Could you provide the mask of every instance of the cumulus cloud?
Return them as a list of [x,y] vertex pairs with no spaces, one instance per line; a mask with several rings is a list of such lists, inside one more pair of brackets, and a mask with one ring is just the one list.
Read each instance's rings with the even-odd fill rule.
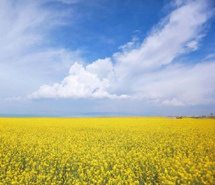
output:
[[110,66],[111,63],[107,60],[98,60],[98,61],[92,64],[87,66],[86,68],[82,65],[77,63],[73,64],[71,68],[70,69],[69,74],[62,82],[58,83],[56,83],[52,86],[46,85],[41,86],[38,91],[34,92],[30,97],[31,98],[37,98],[41,97],[52,98],[83,98],[81,97],[90,98],[123,98],[127,96],[123,95],[118,96],[114,94],[109,94],[107,90],[110,86],[111,85],[109,80],[107,80],[107,75],[108,77],[110,71],[109,71],[112,66]]
[[177,2],[177,8],[174,10],[157,25],[153,29],[143,41],[142,43],[135,39],[120,47],[120,52],[114,53],[111,57],[103,59],[99,59],[87,65],[75,63],[71,68],[68,76],[61,82],[50,85],[43,85],[29,97],[34,98],[118,98],[128,98],[143,99],[151,102],[168,105],[175,105],[179,106],[184,105],[207,104],[214,103],[213,98],[215,94],[215,89],[213,83],[215,66],[214,62],[203,62],[193,65],[180,64],[177,65],[173,63],[178,57],[189,52],[199,49],[199,43],[205,34],[204,29],[205,24],[212,15],[212,11],[209,6],[209,1],[203,1],[191,1]]

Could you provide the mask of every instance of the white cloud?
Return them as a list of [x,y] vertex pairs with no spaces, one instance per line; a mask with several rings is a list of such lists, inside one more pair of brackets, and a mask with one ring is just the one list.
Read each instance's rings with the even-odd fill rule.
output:
[[114,73],[113,69],[114,71],[113,65],[111,59],[112,58],[107,58],[103,59],[99,59],[93,62],[93,63],[86,66],[86,70],[97,75],[100,79],[108,79],[113,78],[114,74]]
[[136,48],[138,48],[140,44],[139,41],[140,40],[136,37],[133,37],[131,41],[119,47],[120,50],[124,52],[128,52],[133,49]]
[[56,0],[58,1],[65,4],[76,4],[80,2],[81,1],[83,0]]
[[211,104],[215,103],[214,97],[215,93],[215,87],[213,84],[213,79],[215,78],[215,74],[213,72],[215,68],[215,62],[201,62],[201,63],[191,66],[185,64],[183,65],[172,65],[168,67],[157,72],[150,73],[145,76],[145,79],[141,79],[136,85],[144,84],[143,87],[139,86],[138,92],[142,92],[139,94],[139,98],[148,99],[155,102],[162,104],[183,105]]
[[[198,49],[200,41],[204,34],[204,28],[205,24],[211,15],[210,7],[208,7],[206,1],[187,1],[169,14],[147,37],[141,44],[137,43],[133,40],[125,45],[120,52],[114,54],[109,58],[96,60],[91,64],[85,66],[82,64],[75,64],[72,66],[69,74],[62,82],[51,85],[43,85],[30,96],[34,98],[91,98],[102,98],[121,97],[138,98],[161,104],[170,105],[191,105],[208,103],[214,103],[213,98],[215,94],[215,89],[213,83],[215,66],[213,62],[209,63],[201,63],[191,66],[184,64],[182,66],[173,64],[174,60],[181,55]],[[201,75],[203,70],[204,76]]]
[[[147,37],[139,48],[134,49],[129,52],[120,53],[115,55],[115,58],[118,62],[118,70],[122,70],[124,74],[127,73],[126,68],[136,68],[138,67],[141,72],[152,68],[156,68],[170,63],[177,57],[182,54],[187,52],[187,48],[186,45],[191,42],[193,43],[199,41],[199,36],[205,23],[209,17],[209,13],[206,8],[203,1],[194,1],[180,7],[175,10],[159,24],[159,26],[154,28],[153,32]],[[128,70],[129,72],[132,70]]]
[[[44,45],[49,45],[47,37],[45,38],[51,29],[52,29],[63,22],[62,19],[66,15],[63,13],[59,14],[53,10],[44,8],[43,4],[48,1],[40,1],[42,0],[35,1],[19,0],[15,1],[1,0],[0,3],[0,39],[0,63],[14,63],[20,61],[28,56],[32,55],[31,59],[34,59],[33,56],[43,53],[39,50],[44,50]],[[46,46],[45,49],[49,51],[53,49]]]
[[55,25],[59,22],[60,16],[53,11],[42,8],[42,1],[29,1],[23,0],[22,2],[18,0],[16,1],[1,0],[0,3],[0,10],[1,8],[0,17],[0,62],[7,60],[13,60],[15,55],[17,59],[27,53],[32,52],[32,49],[34,49],[41,45],[40,44],[45,42],[44,36],[48,30],[52,29]]
[[[93,64],[86,67],[85,69],[82,64],[74,63],[70,69],[69,74],[61,83],[56,83],[52,86],[46,85],[41,86],[39,90],[33,93],[30,97],[31,98],[45,97],[50,98],[70,98],[68,97],[75,98],[83,98],[81,97],[90,98],[114,98],[119,97],[114,94],[110,94],[105,90],[110,87],[110,83],[106,78],[100,77],[99,78],[99,73],[105,71],[103,67],[111,67],[104,61],[99,60],[96,64],[99,64],[97,65]],[[101,65],[105,65],[107,66],[102,66],[102,71],[100,71],[100,69]],[[119,96],[122,98],[125,96]],[[94,72],[98,72],[98,74],[96,73]]]
[[212,60],[215,60],[215,53],[211,53],[207,55],[204,59],[205,60],[210,60],[208,61]]
[[[55,73],[56,72],[68,70],[74,62],[78,62],[82,63],[83,61],[83,59],[81,57],[81,52],[79,51],[71,51],[64,49],[59,48],[57,49],[51,48],[47,48],[42,51],[32,52],[34,53],[27,54],[23,56],[18,60],[17,61],[18,63],[22,63],[22,65],[28,65],[28,66],[32,65],[32,67],[35,66],[42,67],[47,66],[47,73],[53,72]],[[39,66],[37,65],[40,64]]]
[[31,92],[42,83],[47,83],[53,80],[59,80],[75,61],[83,62],[80,51],[73,51],[58,47],[53,47],[51,32],[57,27],[66,26],[68,23],[66,18],[69,17],[69,25],[73,27],[72,12],[68,10],[73,8],[71,6],[65,10],[60,10],[56,11],[56,7],[46,5],[53,0],[18,0],[14,1],[6,0],[0,0],[0,85],[0,99],[9,96],[20,96]]

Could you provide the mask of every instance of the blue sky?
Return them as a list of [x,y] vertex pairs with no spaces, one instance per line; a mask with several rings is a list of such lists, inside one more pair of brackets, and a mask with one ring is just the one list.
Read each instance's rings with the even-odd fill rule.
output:
[[0,5],[0,104],[0,115],[40,115],[61,116],[94,115],[191,115],[208,114],[215,111],[215,45],[214,2],[210,0],[166,0],[160,1],[154,0],[93,0],[89,1],[79,0],[1,0]]

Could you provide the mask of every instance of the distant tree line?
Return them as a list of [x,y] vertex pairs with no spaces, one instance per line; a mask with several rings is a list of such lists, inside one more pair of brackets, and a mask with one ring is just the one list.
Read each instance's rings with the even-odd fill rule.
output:
[[214,120],[215,116],[215,113],[210,113],[209,115],[205,115],[195,116],[178,116],[174,117],[177,119],[188,118],[190,117],[191,118],[198,118],[196,119],[200,118],[198,119],[203,118],[213,118]]

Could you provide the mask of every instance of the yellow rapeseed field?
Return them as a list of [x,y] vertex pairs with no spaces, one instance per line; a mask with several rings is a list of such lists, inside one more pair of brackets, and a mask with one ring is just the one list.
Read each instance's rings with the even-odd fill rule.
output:
[[0,185],[15,184],[19,185],[32,184],[46,185],[69,184],[78,184],[82,185],[89,184],[111,184],[124,185],[129,184],[133,185],[138,184],[162,184],[166,185],[175,184],[202,184],[209,185],[215,184],[214,176],[215,172],[215,120],[211,119],[192,119],[186,118],[182,119],[160,118],[56,118],[0,118]]

